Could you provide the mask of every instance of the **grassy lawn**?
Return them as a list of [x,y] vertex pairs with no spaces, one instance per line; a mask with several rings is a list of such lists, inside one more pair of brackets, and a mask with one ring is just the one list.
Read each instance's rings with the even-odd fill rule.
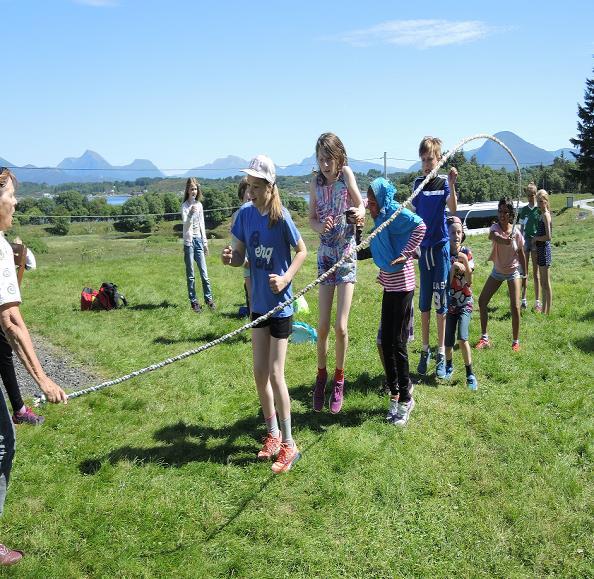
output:
[[[72,401],[67,407],[45,406],[46,424],[40,428],[18,427],[18,451],[0,535],[3,543],[26,550],[26,559],[11,572],[22,577],[313,577],[474,576],[478,577],[593,576],[594,560],[593,410],[594,217],[563,209],[565,197],[554,198],[553,306],[550,318],[524,311],[521,330],[522,353],[511,353],[511,323],[505,287],[492,300],[490,331],[495,347],[472,354],[480,389],[474,394],[466,389],[461,354],[454,352],[455,375],[451,384],[421,383],[415,390],[417,405],[407,428],[401,431],[383,421],[388,398],[377,393],[383,379],[375,344],[382,290],[375,282],[377,270],[370,261],[360,264],[351,317],[345,407],[339,416],[312,413],[310,393],[317,363],[312,345],[289,345],[286,375],[293,403],[294,434],[304,457],[288,475],[273,476],[268,465],[253,460],[264,431],[251,370],[249,334],[147,375]],[[165,235],[129,240],[107,232],[45,239],[50,252],[38,256],[38,270],[25,275],[23,313],[31,330],[70,352],[77,362],[108,380],[195,347],[241,325],[235,314],[243,299],[241,272],[221,266],[217,256],[226,241],[213,239],[208,265],[218,311],[192,314],[187,301],[181,242]],[[79,312],[79,294],[84,285],[98,286],[103,281],[116,281],[129,300],[130,308],[109,312]],[[476,260],[475,295],[479,293],[490,270],[488,240],[484,236],[468,238]],[[310,254],[294,284],[299,289],[315,277],[316,237],[300,222]],[[420,319],[416,317],[417,339],[408,347],[413,370],[420,351]],[[317,290],[307,296],[311,311],[300,319],[316,325]],[[479,338],[478,310],[471,325],[471,342]]]

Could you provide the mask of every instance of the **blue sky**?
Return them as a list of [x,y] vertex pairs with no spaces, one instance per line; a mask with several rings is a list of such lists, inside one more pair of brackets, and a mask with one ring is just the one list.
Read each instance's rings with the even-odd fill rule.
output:
[[[594,3],[590,1],[540,2],[445,2],[331,1],[268,2],[153,0],[2,0],[2,59],[5,81],[0,91],[2,122],[0,156],[14,163],[54,166],[67,156],[80,156],[87,148],[98,152],[113,164],[127,164],[135,158],[148,158],[164,170],[184,170],[232,153],[247,159],[258,153],[267,153],[280,165],[296,162],[312,153],[318,134],[331,130],[340,136],[352,158],[367,159],[383,156],[415,160],[419,141],[426,133],[442,137],[446,150],[467,135],[510,130],[548,151],[568,146],[576,131],[577,103],[582,102],[586,78],[591,78],[594,59]],[[392,166],[409,166],[409,161],[391,161]]]

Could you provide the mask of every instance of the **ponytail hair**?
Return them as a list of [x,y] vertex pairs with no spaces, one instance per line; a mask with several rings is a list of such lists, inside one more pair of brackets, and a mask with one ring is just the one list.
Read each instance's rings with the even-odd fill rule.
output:
[[274,227],[278,221],[283,219],[283,215],[282,210],[283,208],[282,203],[277,185],[275,183],[270,185],[272,189],[270,198],[268,204],[269,228]]

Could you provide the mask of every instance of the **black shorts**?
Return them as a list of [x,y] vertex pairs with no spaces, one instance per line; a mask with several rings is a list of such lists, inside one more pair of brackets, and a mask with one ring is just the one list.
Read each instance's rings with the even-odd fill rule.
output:
[[[269,327],[271,336],[277,339],[286,339],[292,334],[292,324],[293,316],[286,317],[271,317],[253,327],[256,328],[262,328]],[[251,318],[252,322],[264,314],[252,312]]]

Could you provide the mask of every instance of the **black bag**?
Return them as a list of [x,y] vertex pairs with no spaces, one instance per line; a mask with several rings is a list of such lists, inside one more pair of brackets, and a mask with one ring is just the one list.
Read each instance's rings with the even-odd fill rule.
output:
[[127,301],[124,295],[118,292],[116,284],[109,282],[103,282],[93,303],[93,309],[100,309],[107,310],[116,309],[127,305]]

